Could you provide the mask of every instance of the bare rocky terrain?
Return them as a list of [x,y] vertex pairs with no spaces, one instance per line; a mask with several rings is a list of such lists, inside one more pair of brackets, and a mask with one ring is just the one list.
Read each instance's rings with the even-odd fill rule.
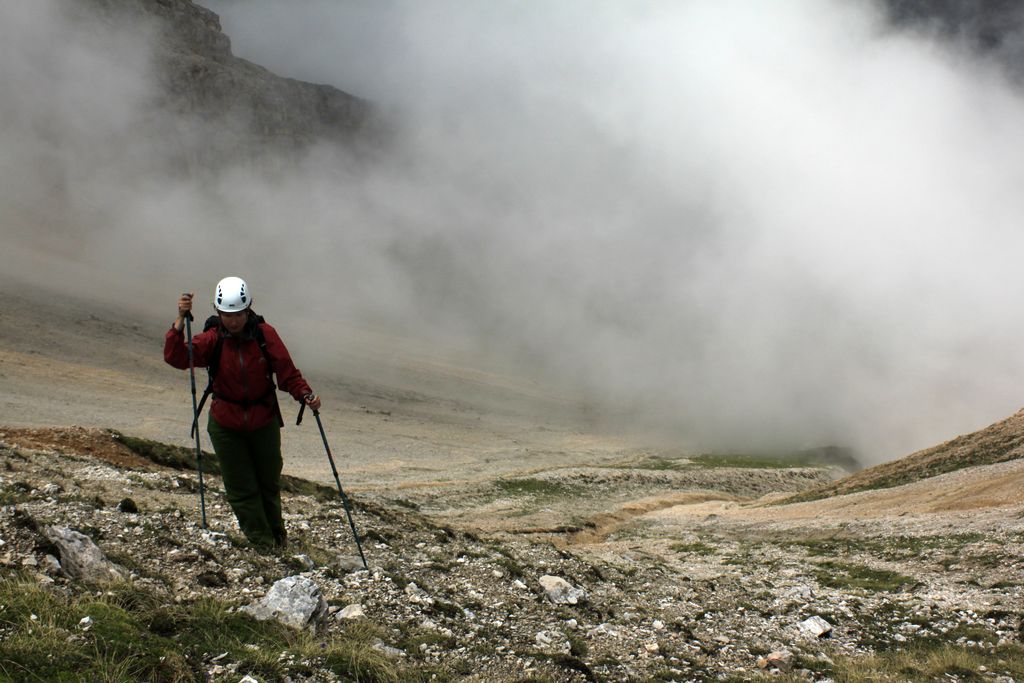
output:
[[[181,605],[216,596],[239,609],[264,597],[277,580],[298,575],[312,579],[330,607],[315,631],[321,639],[372,626],[376,647],[405,671],[445,680],[515,681],[752,680],[772,675],[802,680],[852,680],[850,671],[875,671],[860,680],[880,680],[894,658],[905,657],[903,680],[1023,680],[1021,600],[1024,589],[1024,463],[1013,450],[1021,433],[1018,415],[981,432],[830,484],[841,472],[833,463],[784,463],[671,452],[528,414],[526,399],[503,382],[492,388],[491,406],[508,400],[509,410],[488,412],[457,400],[459,378],[436,377],[431,386],[449,385],[450,394],[421,393],[422,386],[378,386],[329,375],[320,378],[327,407],[323,414],[371,570],[362,572],[318,437],[309,426],[288,428],[286,473],[325,485],[287,494],[285,505],[292,545],[286,553],[261,555],[242,543],[215,474],[206,474],[208,530],[200,529],[196,472],[159,465],[112,431],[188,447],[188,378],[162,364],[160,324],[119,322],[109,309],[31,295],[10,286],[2,294],[0,474],[0,556],[5,572],[63,592],[87,589],[60,568],[62,559],[42,530],[55,527],[78,530],[127,571],[130,583]],[[293,659],[283,650],[278,665],[262,668],[244,658],[207,652],[197,665],[209,680],[346,680],[315,659]],[[563,579],[576,589],[575,604],[552,602],[539,580],[545,575]],[[902,468],[903,485],[880,488],[879,475]],[[793,495],[826,490],[826,497],[781,505]],[[843,481],[875,481],[875,485],[842,495]],[[936,476],[920,463],[955,459]],[[364,616],[341,619],[342,607],[359,604]],[[1004,457],[976,444],[1010,443]],[[0,617],[8,636],[25,627]]]
[[[0,280],[0,681],[46,680],[261,681],[959,681],[1024,682],[1024,414],[886,464],[851,474],[849,459],[829,448],[782,456],[701,453],[608,428],[581,397],[368,328],[296,327],[287,311],[265,310],[324,402],[323,417],[369,567],[362,566],[313,420],[284,430],[288,550],[262,553],[243,543],[209,455],[204,476],[207,528],[201,525],[198,474],[191,465],[189,376],[162,363],[162,347],[173,300],[114,304],[118,279],[40,244],[9,239]],[[271,151],[287,155],[321,138],[350,146],[370,136],[372,106],[340,90],[284,79],[232,55],[216,15],[187,0],[92,0],[74,7],[103,22],[152,20],[160,98],[151,105],[198,126],[169,165],[183,174]],[[311,586],[314,610],[264,638],[253,615],[283,583]],[[241,646],[195,645],[187,632],[196,613],[216,614],[202,629],[237,627]],[[889,3],[902,21],[926,21],[935,6],[957,19],[970,3]],[[46,234],[45,214],[13,211],[4,236]],[[64,652],[99,653],[102,674],[53,669]],[[983,20],[976,40],[1002,55]],[[62,616],[36,606],[69,603]],[[154,645],[181,650],[153,657]],[[158,284],[181,274],[154,272]],[[338,659],[338,642],[354,648]],[[142,630],[126,631],[129,615]],[[270,613],[270,622],[297,614]],[[284,399],[288,422],[296,409]]]

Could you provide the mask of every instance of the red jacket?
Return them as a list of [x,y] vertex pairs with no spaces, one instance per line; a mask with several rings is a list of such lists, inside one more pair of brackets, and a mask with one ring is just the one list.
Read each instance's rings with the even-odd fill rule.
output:
[[[241,431],[254,431],[279,418],[272,383],[266,368],[266,359],[255,337],[243,334],[236,339],[217,327],[193,336],[193,355],[195,368],[206,367],[219,335],[223,340],[218,369],[213,388],[211,414],[222,427]],[[287,349],[274,328],[266,323],[260,323],[273,372],[277,376],[278,387],[299,401],[313,392],[294,364]],[[164,357],[167,363],[178,369],[189,369],[188,349],[183,333],[172,327],[165,335]]]

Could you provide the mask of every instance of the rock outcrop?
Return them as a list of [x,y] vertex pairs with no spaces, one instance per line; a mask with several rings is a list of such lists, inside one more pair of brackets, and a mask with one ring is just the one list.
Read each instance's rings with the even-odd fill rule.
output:
[[46,538],[56,546],[60,555],[60,568],[70,578],[98,584],[126,580],[127,572],[122,568],[108,560],[102,551],[88,536],[64,527],[52,526],[43,530]]
[[117,30],[149,30],[155,33],[153,61],[162,101],[154,103],[154,111],[175,114],[174,129],[163,132],[178,136],[182,143],[178,163],[190,167],[214,165],[273,153],[296,152],[322,140],[351,146],[367,131],[372,112],[368,102],[329,85],[321,85],[280,77],[257,65],[232,55],[230,38],[222,32],[219,15],[189,0],[89,0],[84,4]]

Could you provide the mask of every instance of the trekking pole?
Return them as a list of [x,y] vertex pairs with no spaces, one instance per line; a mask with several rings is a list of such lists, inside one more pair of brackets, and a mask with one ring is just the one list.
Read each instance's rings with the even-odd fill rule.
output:
[[[343,490],[335,463],[326,436],[318,410],[313,409],[313,413],[316,419],[318,426],[338,489],[348,520],[364,569],[368,570],[368,566],[365,557],[353,519],[351,509],[350,502]],[[306,406],[305,400],[303,402],[299,412],[296,424],[301,424],[302,416]]]
[[195,437],[195,445],[197,465],[199,480],[199,492],[200,496],[202,528],[207,529],[202,461],[199,430],[197,426],[198,422],[198,412],[193,350],[191,327],[192,315],[188,310],[185,320],[188,343],[188,351],[193,411],[193,430]]

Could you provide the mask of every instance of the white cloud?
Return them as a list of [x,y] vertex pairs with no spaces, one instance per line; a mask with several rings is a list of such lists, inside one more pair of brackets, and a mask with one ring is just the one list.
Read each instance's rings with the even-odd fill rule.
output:
[[[92,259],[129,278],[146,268],[165,289],[173,276],[214,281],[220,272],[252,273],[268,304],[297,316],[381,324],[417,339],[509,363],[548,381],[582,391],[602,412],[637,428],[667,432],[693,448],[853,443],[875,459],[889,458],[1001,418],[1018,406],[1022,379],[1019,267],[1024,102],[994,68],[929,37],[893,31],[866,5],[820,1],[564,2],[308,2],[216,2],[236,53],[286,75],[326,83],[375,99],[395,122],[396,142],[385,158],[367,168],[323,148],[286,174],[237,169],[197,182],[122,175],[115,187],[70,175],[76,197],[104,187],[102,249],[86,249]],[[89,146],[123,128],[139,110],[119,104],[140,99],[137,80],[115,71],[99,86],[111,116],[89,117],[67,134]],[[19,168],[46,142],[25,131],[26,109],[8,103],[17,116],[6,136],[27,138]],[[193,254],[181,272],[164,261],[177,248]],[[76,169],[80,154],[65,146],[58,167]],[[58,78],[56,92],[76,97],[74,85]],[[30,64],[15,64],[16,79],[33,72]]]

